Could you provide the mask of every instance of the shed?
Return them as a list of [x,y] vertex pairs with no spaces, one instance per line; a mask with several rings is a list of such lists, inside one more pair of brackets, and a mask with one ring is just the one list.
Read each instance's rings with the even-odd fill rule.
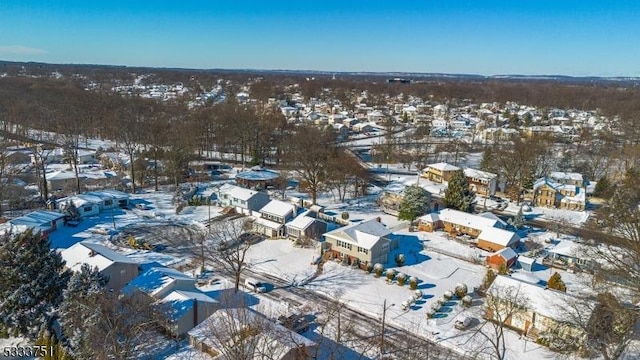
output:
[[517,260],[517,262],[524,271],[529,271],[529,272],[533,271],[534,266],[536,259],[534,258],[529,257],[525,256],[519,256]]
[[488,256],[486,259],[487,264],[492,268],[496,269],[500,269],[500,267],[505,266],[507,269],[514,265],[518,256],[510,247],[506,247]]

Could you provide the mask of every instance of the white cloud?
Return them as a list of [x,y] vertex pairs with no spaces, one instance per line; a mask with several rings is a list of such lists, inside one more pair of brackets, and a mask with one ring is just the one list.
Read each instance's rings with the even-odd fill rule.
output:
[[40,55],[48,53],[45,49],[35,48],[19,45],[4,46],[0,45],[0,55]]

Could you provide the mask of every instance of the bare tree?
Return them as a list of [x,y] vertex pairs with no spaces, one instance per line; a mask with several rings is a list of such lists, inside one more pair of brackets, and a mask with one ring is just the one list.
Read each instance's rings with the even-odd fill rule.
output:
[[225,274],[233,278],[235,291],[238,292],[242,274],[248,267],[246,260],[247,253],[252,245],[252,241],[256,235],[246,233],[251,224],[244,218],[239,219],[226,219],[214,222],[210,224],[209,238],[202,243],[202,253],[206,259],[221,267],[221,269]]
[[485,340],[484,347],[477,351],[484,354],[489,354],[497,360],[503,360],[507,358],[507,343],[505,337],[505,333],[506,329],[513,319],[517,317],[522,316],[526,313],[529,300],[521,290],[520,286],[500,286],[494,283],[487,291],[485,304],[486,308],[485,316],[487,320],[478,328],[473,336],[475,337],[479,336]]

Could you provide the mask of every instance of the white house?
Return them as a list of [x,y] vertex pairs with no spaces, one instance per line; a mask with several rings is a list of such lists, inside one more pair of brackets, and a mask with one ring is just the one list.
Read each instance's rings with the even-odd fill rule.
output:
[[247,189],[229,184],[225,184],[218,189],[216,194],[221,205],[227,207],[233,207],[237,212],[249,215],[253,212],[257,212],[267,204],[270,200],[270,199],[267,193]]
[[76,207],[81,218],[92,216],[96,215],[100,213],[100,205],[99,205],[102,201],[101,199],[93,196],[85,196],[77,195],[56,200],[57,208],[64,212],[69,205],[72,204]]
[[139,264],[126,256],[106,247],[102,245],[88,242],[84,242],[79,242],[68,248],[61,251],[60,254],[65,261],[67,267],[73,271],[79,271],[83,263],[87,264],[93,268],[96,266],[101,274],[109,277],[107,288],[118,292],[122,287],[138,275]]
[[254,222],[253,227],[254,231],[261,233],[270,238],[281,237],[285,236],[285,229],[284,225],[296,215],[296,208],[293,204],[274,199],[272,200],[259,210],[261,216]]
[[467,179],[470,189],[475,192],[479,195],[488,196],[495,195],[496,190],[497,186],[497,174],[491,173],[470,168],[463,169],[466,180]]

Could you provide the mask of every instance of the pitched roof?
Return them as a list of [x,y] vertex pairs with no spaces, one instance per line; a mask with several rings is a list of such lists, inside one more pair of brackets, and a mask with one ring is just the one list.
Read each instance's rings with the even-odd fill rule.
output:
[[456,166],[443,162],[439,162],[441,163],[428,164],[426,169],[431,168],[441,171],[455,171],[460,170],[460,168]]
[[480,233],[477,240],[484,240],[496,244],[507,247],[514,243],[519,242],[520,238],[516,233],[509,231],[497,228],[484,228]]
[[441,221],[447,222],[480,230],[487,228],[491,228],[496,227],[496,225],[501,223],[498,220],[481,216],[460,211],[452,209],[444,209],[440,211],[438,216]]
[[195,289],[193,291],[177,290],[172,291],[165,296],[160,301],[161,303],[168,304],[172,310],[169,316],[173,321],[179,319],[194,307],[194,301],[213,303],[219,302],[208,296],[199,290]]
[[381,238],[388,236],[392,232],[374,218],[370,220],[339,228],[325,234],[327,236],[345,241],[366,249],[370,249],[374,247]]
[[584,181],[583,180],[583,175],[579,173],[565,172],[550,172],[549,177],[557,181],[562,180]]
[[309,213],[308,212],[304,212],[306,213],[301,214],[288,223],[287,222],[285,226],[300,230],[305,230],[305,229],[316,221],[316,219],[312,217],[305,215]]
[[229,184],[226,184],[220,187],[219,192],[227,194],[231,197],[237,199],[247,201],[253,197],[253,196],[259,192],[237,186]]
[[67,267],[74,271],[80,270],[82,264],[87,264],[92,267],[97,267],[100,272],[115,263],[122,263],[137,264],[137,262],[124,255],[102,245],[84,241],[75,244],[68,248],[63,250],[60,252],[62,257],[65,261]]
[[295,213],[295,207],[293,204],[274,199],[265,205],[259,212],[278,216],[283,217],[290,213]]
[[[564,320],[567,315],[566,309],[569,304],[576,304],[574,297],[563,292],[551,289],[547,289],[524,281],[518,280],[508,276],[498,275],[488,290],[488,294],[498,294],[506,292],[510,292],[517,293],[518,296],[526,300],[527,308],[538,314],[560,321]],[[588,318],[590,314],[580,314]],[[507,291],[507,289],[513,289],[513,291]]]
[[506,260],[508,261],[514,259],[518,257],[514,250],[509,247],[506,247],[502,249],[497,251],[492,255],[498,255],[502,257]]
[[155,267],[146,271],[135,278],[123,289],[123,292],[130,292],[136,289],[153,296],[153,295],[157,294],[172,283],[179,280],[193,282],[193,286],[195,289],[195,279],[179,271],[164,267]]
[[283,224],[279,223],[263,218],[256,218],[255,223],[274,230],[277,230],[283,227]]
[[497,175],[492,173],[474,169],[470,168],[465,168],[464,170],[464,174],[466,177],[470,177],[480,179],[493,179],[497,177]]

